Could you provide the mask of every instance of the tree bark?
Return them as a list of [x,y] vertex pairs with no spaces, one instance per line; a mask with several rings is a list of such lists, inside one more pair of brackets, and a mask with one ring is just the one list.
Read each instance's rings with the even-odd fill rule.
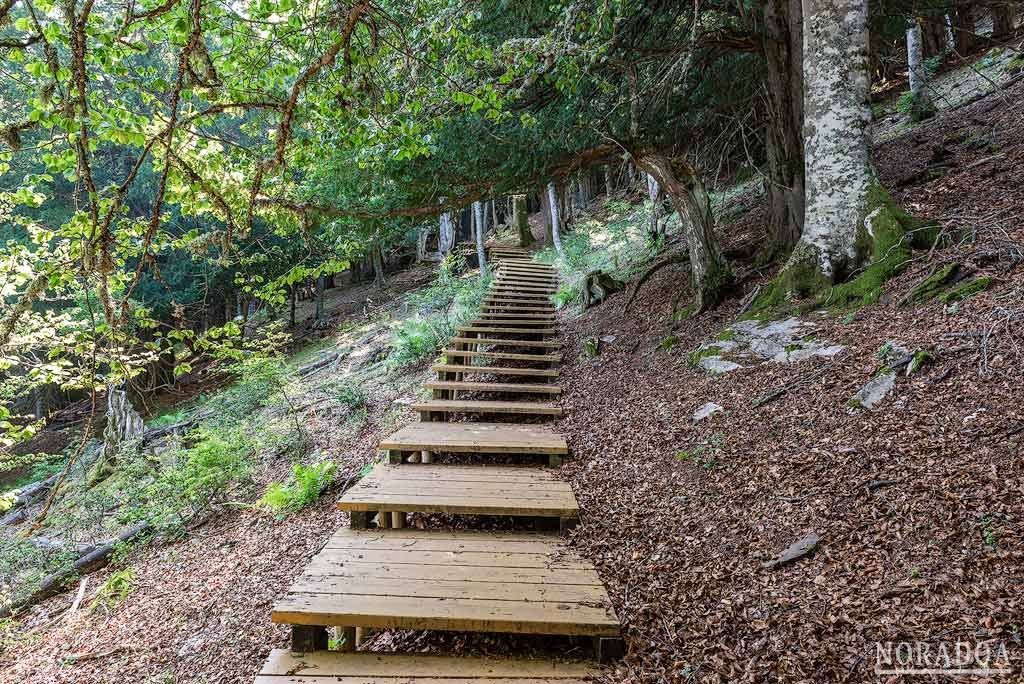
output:
[[563,250],[560,235],[560,208],[556,186],[554,182],[550,182],[547,187],[548,201],[550,207],[551,221],[551,235],[553,243],[559,256],[563,255]]
[[803,135],[804,114],[803,95],[803,38],[802,34],[803,14],[800,0],[768,0],[763,5],[763,48],[767,67],[766,84],[771,123],[767,131],[766,147],[768,163],[767,194],[769,202],[769,225],[771,232],[771,241],[762,257],[767,259],[781,253],[788,253],[799,239],[803,229],[805,188]]
[[609,198],[612,196],[614,189],[613,170],[610,164],[603,167],[604,171],[605,191],[606,197]]
[[383,289],[386,284],[385,263],[384,265],[383,253],[379,237],[374,241],[371,253],[371,257],[373,266],[374,278],[374,286],[378,289]]
[[482,203],[476,200],[473,204],[474,221],[476,228],[475,233],[479,268],[481,276],[487,276],[487,271],[486,255],[483,229],[484,215]]
[[541,214],[544,221],[545,237],[545,244],[549,245],[553,244],[552,227],[552,211],[550,199],[550,195],[545,187],[539,191],[541,210]]
[[1014,29],[1014,22],[1016,10],[1016,2],[1000,2],[991,6],[991,10],[993,26],[992,37],[1004,37],[1013,33]]
[[944,15],[936,16],[930,15],[922,18],[921,23],[923,50],[925,58],[930,58],[943,54],[949,47],[946,31],[946,27]]
[[289,304],[289,326],[293,328],[296,326],[296,316],[297,294],[297,286],[294,282],[290,287]]
[[908,60],[908,76],[912,101],[910,114],[913,121],[920,122],[934,115],[935,108],[927,86],[923,52],[922,30],[920,20],[914,18],[906,33],[906,37]]
[[732,274],[722,254],[715,235],[709,195],[697,171],[686,160],[669,160],[666,156],[655,154],[645,154],[636,159],[638,166],[655,178],[672,202],[681,219],[689,250],[691,271],[697,313],[719,304],[726,288],[732,283]]
[[518,234],[519,246],[524,247],[528,247],[533,241],[533,236],[528,221],[527,203],[525,195],[516,195],[512,197],[513,205],[513,222]]
[[324,277],[321,273],[316,279],[315,294],[315,309],[314,318],[318,321],[324,317]]
[[966,57],[974,48],[976,41],[975,37],[976,25],[973,9],[973,3],[962,3],[954,10],[951,16],[953,35],[954,48],[960,57]]
[[440,213],[439,222],[439,230],[438,247],[442,258],[448,255],[455,243],[455,228],[451,210]]
[[661,188],[657,180],[650,174],[646,174],[648,197],[652,204],[651,213],[649,219],[649,235],[653,238],[657,237],[659,233],[659,223],[662,194]]

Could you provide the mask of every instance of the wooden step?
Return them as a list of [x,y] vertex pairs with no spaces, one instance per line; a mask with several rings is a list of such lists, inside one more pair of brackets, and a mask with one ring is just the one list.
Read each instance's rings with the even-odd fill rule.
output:
[[518,394],[522,393],[531,394],[545,394],[556,395],[561,393],[561,388],[557,385],[538,383],[530,384],[484,382],[455,381],[431,381],[423,384],[425,388],[431,390],[487,392]]
[[599,674],[599,669],[590,663],[539,659],[524,659],[446,656],[414,654],[350,653],[322,650],[305,653],[296,653],[283,649],[273,649],[256,679],[254,684],[438,684],[444,682],[457,684],[584,684]]
[[494,401],[472,400],[431,400],[414,404],[410,407],[415,411],[420,412],[422,418],[437,413],[462,413],[503,414],[545,416],[562,416],[562,408],[552,404],[537,402]]
[[521,294],[496,293],[486,295],[483,304],[519,304],[525,306],[546,306],[551,305],[551,299],[549,295]]
[[480,358],[513,360],[547,362],[552,362],[556,363],[562,360],[562,354],[537,354],[515,353],[480,351],[472,351],[452,349],[448,349],[444,351],[444,355],[449,358]]
[[561,347],[561,343],[553,340],[533,340],[468,337],[452,337],[451,342],[457,344],[492,345],[497,346],[530,347],[550,349],[556,349]]
[[504,283],[500,281],[496,285],[492,285],[489,291],[493,293],[502,292],[518,292],[541,293],[552,293],[557,292],[557,287],[532,286],[528,285]]
[[513,312],[551,314],[555,311],[554,307],[533,307],[525,305],[507,304],[492,304],[482,304],[481,310],[487,312]]
[[[273,606],[272,622],[301,626],[388,629],[414,629],[531,634],[574,635],[619,639],[620,625],[594,566],[556,536],[514,533],[450,532],[402,529],[364,531],[341,529],[316,556],[284,597]],[[315,630],[317,636],[309,639],[310,629],[293,630],[293,643],[326,642],[326,630]],[[430,684],[461,684],[459,679],[434,679]],[[423,466],[400,466],[413,472]],[[366,682],[360,678],[344,684]],[[310,684],[316,677],[300,680]]]
[[487,334],[527,334],[550,335],[556,332],[554,328],[536,328],[508,327],[502,326],[498,327],[470,326],[459,326],[456,330],[460,333],[465,333],[469,332]]
[[[387,438],[379,446],[384,450],[418,451],[422,450],[461,453],[525,453],[563,455],[568,453],[568,447],[564,437],[560,434],[539,426],[496,423],[457,423],[422,422],[406,425]],[[526,385],[526,387],[546,387],[543,385]]]
[[516,267],[502,266],[496,270],[497,277],[519,277],[531,279],[558,280],[557,274],[552,271],[546,271],[534,269],[525,269]]
[[502,375],[528,377],[559,377],[559,371],[555,369],[522,368],[481,365],[436,364],[431,367],[431,371],[442,373],[461,373],[484,374]]
[[535,327],[549,327],[555,325],[554,319],[521,319],[519,318],[509,319],[502,317],[495,317],[485,316],[485,318],[469,320],[466,325],[479,326],[499,326],[512,325],[520,327],[526,326]]
[[485,318],[492,319],[518,319],[541,320],[550,321],[555,319],[554,313],[542,313],[538,312],[528,313],[488,312],[480,314]]
[[[569,484],[557,478],[553,469],[512,466],[470,466],[422,464],[391,465],[382,463],[377,465],[355,485],[346,492],[337,505],[340,510],[351,512],[412,512],[570,519],[578,518],[579,508]],[[355,516],[353,525],[369,524],[367,519]],[[418,423],[427,426],[445,425],[445,423]],[[427,544],[420,544],[421,552]]]

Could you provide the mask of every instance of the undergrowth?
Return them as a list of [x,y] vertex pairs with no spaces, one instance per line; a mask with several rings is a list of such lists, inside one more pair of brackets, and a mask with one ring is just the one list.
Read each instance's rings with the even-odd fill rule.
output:
[[295,512],[316,501],[324,490],[332,484],[336,471],[336,463],[329,461],[321,461],[309,466],[294,463],[291,477],[286,483],[273,482],[269,485],[259,504],[278,514]]
[[391,368],[399,368],[413,364],[436,354],[456,332],[456,328],[477,315],[484,295],[490,283],[490,277],[483,277],[478,274],[463,273],[466,269],[465,257],[452,253],[441,262],[434,280],[430,285],[415,292],[407,298],[405,304],[416,313],[405,320],[394,330],[391,343],[392,351],[388,358]]

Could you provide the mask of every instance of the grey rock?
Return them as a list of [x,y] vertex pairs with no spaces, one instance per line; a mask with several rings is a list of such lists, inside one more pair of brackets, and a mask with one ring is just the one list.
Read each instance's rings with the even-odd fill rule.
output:
[[693,413],[692,422],[695,424],[719,412],[723,411],[723,407],[712,402],[708,402],[699,408]]
[[896,375],[893,371],[889,370],[881,373],[870,380],[850,399],[850,404],[855,408],[861,408],[872,409],[882,401],[893,390],[895,383]]
[[705,370],[714,373],[724,373],[733,371],[742,368],[741,364],[726,360],[718,356],[706,356],[699,359],[698,365]]

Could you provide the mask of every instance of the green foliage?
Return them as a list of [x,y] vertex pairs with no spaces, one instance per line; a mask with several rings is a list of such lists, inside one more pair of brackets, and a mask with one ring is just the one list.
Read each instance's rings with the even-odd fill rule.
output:
[[68,568],[78,557],[71,551],[59,551],[41,548],[18,536],[0,537],[0,605],[8,605],[27,596],[37,589],[44,578],[52,573]]
[[90,610],[94,611],[101,608],[107,611],[111,611],[126,600],[136,587],[136,574],[132,568],[124,568],[111,574],[98,590],[90,606]]
[[294,512],[314,502],[332,483],[336,472],[336,463],[329,461],[322,461],[309,466],[294,463],[291,479],[285,483],[271,483],[259,503],[277,514]]
[[390,366],[398,368],[419,362],[426,358],[436,355],[454,334],[458,327],[478,314],[481,301],[490,283],[490,277],[482,277],[473,273],[460,275],[465,268],[464,258],[449,255],[440,265],[434,280],[428,287],[419,290],[407,298],[405,305],[416,312],[413,316],[404,320],[394,331],[391,342],[392,352],[389,357]]
[[992,277],[984,276],[973,279],[938,296],[939,300],[946,304],[957,302],[970,297],[986,290],[992,285]]
[[683,462],[692,462],[707,470],[713,469],[717,463],[718,459],[718,455],[722,449],[725,441],[724,434],[720,432],[717,432],[691,449],[678,451],[676,455],[677,460]]
[[369,401],[369,397],[365,389],[354,382],[349,380],[341,380],[331,385],[330,389],[337,401],[351,410],[358,410],[366,407]]

